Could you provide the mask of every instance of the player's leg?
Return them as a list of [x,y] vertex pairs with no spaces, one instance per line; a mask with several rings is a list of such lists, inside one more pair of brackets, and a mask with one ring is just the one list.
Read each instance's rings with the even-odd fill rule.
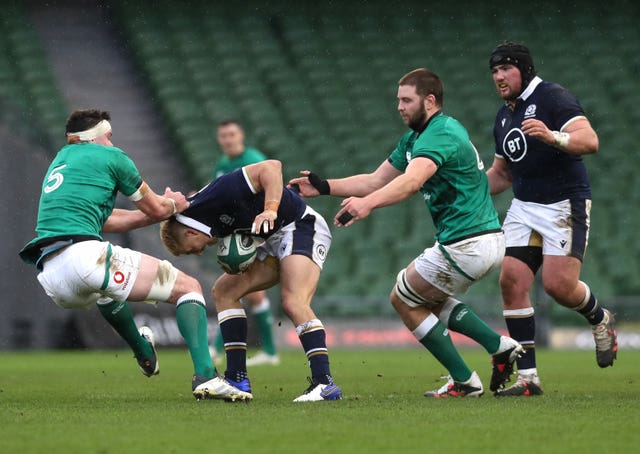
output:
[[[151,376],[158,372],[156,355],[152,343],[139,333],[128,304],[125,300],[128,291],[121,292],[121,298],[114,299],[101,294],[103,289],[111,280],[105,280],[105,260],[109,255],[110,247],[107,242],[87,241],[70,245],[46,256],[43,260],[43,270],[38,276],[38,280],[51,298],[60,306],[65,308],[86,307],[97,304],[100,313],[131,348],[144,375]],[[128,276],[130,285],[131,275],[121,272],[117,275],[114,271],[112,279],[123,284]],[[138,262],[134,257],[134,263]]]
[[[415,263],[422,275],[429,278],[442,266],[442,255],[454,269],[449,283],[445,286],[441,285],[445,293],[455,292],[457,294],[465,293],[469,287],[492,271],[500,266],[504,258],[505,240],[501,231],[469,238],[449,245],[438,245],[438,251],[429,251]],[[523,348],[511,337],[501,336],[483,321],[465,304],[449,296],[443,304],[432,309],[448,329],[463,334],[479,343],[492,355],[493,371],[490,389],[494,391],[507,380],[512,371],[512,364]]]
[[501,268],[500,283],[503,302],[503,314],[509,334],[524,347],[526,353],[517,359],[518,377],[516,384],[505,390],[500,390],[498,394],[516,395],[542,394],[537,373],[535,342],[535,312],[530,300],[530,290],[533,284],[535,275],[542,264],[542,237],[535,228],[539,226],[539,217],[545,217],[545,213],[537,213],[526,204],[514,198],[503,225],[506,241],[506,248],[505,257]]
[[127,301],[115,301],[110,298],[100,298],[96,304],[102,316],[131,348],[143,374],[149,377],[159,374],[159,366],[153,338],[153,334],[148,327],[138,328],[135,323],[133,315]]
[[428,391],[424,395],[428,397],[463,397],[467,396],[480,397],[483,393],[482,383],[476,373],[470,370],[456,349],[449,335],[448,331],[435,314],[426,307],[432,307],[449,296],[426,281],[415,271],[414,262],[406,268],[399,273],[396,285],[390,295],[390,302],[407,328],[411,331],[416,338],[448,371],[450,379],[446,385],[435,391]]
[[615,329],[615,322],[613,314],[600,306],[596,297],[587,284],[579,280],[581,262],[577,258],[565,256],[555,256],[545,255],[542,273],[545,291],[559,303],[583,315],[591,326],[596,346],[596,357],[599,367],[605,367],[612,366],[617,355],[617,337]]
[[254,317],[256,323],[261,345],[261,351],[247,360],[247,366],[266,364],[275,365],[279,364],[279,358],[277,354],[274,337],[273,328],[273,318],[270,306],[270,301],[265,290],[250,293],[244,297]]
[[294,325],[309,363],[311,374],[309,387],[306,392],[293,401],[297,402],[341,399],[342,395],[340,388],[335,384],[331,373],[328,349],[326,343],[326,333],[323,323],[317,317],[311,307],[311,302],[319,280],[321,269],[313,260],[304,255],[293,254],[281,259],[280,276],[282,307],[284,312]]
[[243,390],[250,392],[250,384],[247,373],[246,366],[247,336],[247,324],[246,313],[239,300],[248,293],[272,287],[278,282],[279,274],[277,261],[273,257],[269,257],[264,260],[256,260],[244,273],[233,275],[225,273],[217,280],[212,289],[212,296],[215,302],[218,316],[220,331],[223,338],[226,357],[226,366],[225,377],[229,382]]
[[587,285],[579,280],[582,261],[588,243],[589,221],[591,200],[576,199],[563,201],[546,206],[545,209],[549,212],[541,222],[547,221],[541,233],[544,239],[543,250],[544,257],[542,279],[545,291],[559,303],[576,311],[583,315],[592,327],[596,348],[597,363],[601,367],[612,366],[617,354],[617,339],[613,314],[599,305],[595,295]]
[[505,396],[534,395],[542,394],[541,384],[538,375],[536,360],[535,329],[535,312],[530,299],[530,290],[534,280],[535,271],[539,266],[541,254],[541,247],[524,247],[520,248],[507,248],[507,254],[503,263],[500,278],[500,283],[503,300],[503,313],[509,334],[513,338],[523,346],[525,353],[516,360],[518,371],[518,377],[515,384],[503,390],[498,390],[497,395]]
[[[186,342],[194,367],[194,374],[205,379],[209,379],[215,376],[216,371],[211,360],[208,348],[207,322],[205,306],[205,302],[199,282],[194,278],[178,270],[167,261],[162,261],[141,253],[138,272],[128,299],[132,301],[145,301],[150,300],[165,301],[176,305],[176,320],[181,334]],[[120,257],[114,247],[113,261],[119,260],[122,264],[125,260]]]
[[[109,268],[114,276],[120,271],[125,275],[125,283],[128,275],[132,283],[131,290],[127,297],[131,301],[164,301],[176,305],[176,319],[179,330],[187,345],[193,363],[194,371],[192,389],[195,399],[209,398],[231,400],[253,399],[251,395],[235,388],[216,375],[216,370],[212,362],[209,351],[205,302],[199,282],[194,278],[178,270],[168,261],[162,261],[150,256],[113,245]],[[107,286],[112,296],[123,290]]]

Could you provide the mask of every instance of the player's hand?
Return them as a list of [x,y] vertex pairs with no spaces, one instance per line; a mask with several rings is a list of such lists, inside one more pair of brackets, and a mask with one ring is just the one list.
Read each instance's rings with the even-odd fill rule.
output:
[[357,221],[366,218],[371,213],[372,209],[364,198],[355,197],[351,197],[346,199],[341,203],[342,209],[338,212],[334,218],[334,225],[347,227],[350,226]]
[[188,208],[191,203],[185,199],[187,198],[180,192],[176,192],[172,191],[170,187],[165,187],[164,197],[175,201],[176,205],[177,213],[180,213]]
[[290,180],[287,187],[291,188],[295,185],[298,192],[302,197],[314,197],[322,195],[317,186],[318,182],[322,183],[323,181],[326,185],[326,180],[323,180],[315,174],[308,170],[304,170],[299,173],[304,177],[295,178]]
[[553,135],[551,130],[541,121],[536,119],[527,119],[522,122],[521,131],[526,135],[537,139],[545,143],[552,145],[555,143],[555,139]]
[[251,228],[251,233],[254,234],[267,233],[274,229],[275,223],[276,218],[277,220],[277,212],[272,210],[266,210],[261,213],[255,218]]

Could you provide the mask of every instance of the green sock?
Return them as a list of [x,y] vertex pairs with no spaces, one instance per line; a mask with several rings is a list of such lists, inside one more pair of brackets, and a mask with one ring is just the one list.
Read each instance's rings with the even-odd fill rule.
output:
[[264,352],[270,355],[276,355],[276,350],[273,332],[273,318],[270,309],[268,308],[265,310],[253,313],[257,326],[260,339]]
[[113,301],[107,304],[97,304],[99,310],[103,317],[127,343],[131,348],[136,358],[141,359],[148,358],[153,355],[153,350],[151,344],[139,334],[138,329],[134,321],[132,312],[127,302]]
[[[443,324],[435,316],[430,315],[422,324],[433,324],[433,327],[419,340],[448,371],[454,381],[463,382],[467,381],[471,377],[472,373],[459,354]],[[414,334],[421,329],[422,325],[414,331]]]
[[218,331],[214,340],[214,348],[217,353],[224,354],[224,341],[222,336],[222,332],[219,328]]
[[465,304],[459,303],[453,309],[448,319],[447,327],[453,331],[460,333],[472,339],[481,345],[491,354],[496,352],[500,344],[500,335],[493,330],[483,321]]
[[191,356],[194,366],[194,373],[206,378],[211,378],[216,374],[216,370],[212,362],[208,346],[206,310],[200,302],[193,300],[189,300],[179,303],[176,309],[176,318],[179,330],[185,340]]

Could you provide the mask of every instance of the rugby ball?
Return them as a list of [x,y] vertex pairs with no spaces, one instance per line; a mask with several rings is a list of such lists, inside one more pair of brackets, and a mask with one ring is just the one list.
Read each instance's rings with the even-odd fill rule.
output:
[[219,239],[217,245],[217,261],[224,271],[230,274],[237,274],[246,270],[255,259],[257,246],[259,245],[255,238],[248,234],[234,233],[230,235]]

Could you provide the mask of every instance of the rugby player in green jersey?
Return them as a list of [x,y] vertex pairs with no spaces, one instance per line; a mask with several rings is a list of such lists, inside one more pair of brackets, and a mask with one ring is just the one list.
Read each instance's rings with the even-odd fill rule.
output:
[[[245,136],[241,123],[233,118],[219,121],[217,129],[217,141],[224,155],[216,162],[212,180],[240,168],[267,160],[266,156],[255,148],[245,146],[244,140]],[[246,366],[269,365],[278,365],[280,360],[276,349],[272,325],[273,321],[270,305],[270,301],[265,290],[261,290],[246,295],[243,299],[249,304],[256,324],[261,346],[261,350],[246,361]],[[217,363],[223,360],[224,344],[220,330],[217,332],[212,351],[213,360]]]
[[[120,149],[113,146],[109,112],[97,110],[78,110],[71,114],[66,125],[67,144],[57,153],[44,178],[40,198],[36,230],[37,236],[20,251],[23,260],[36,266],[39,271],[38,280],[49,297],[62,308],[87,308],[96,303],[101,314],[130,346],[143,374],[150,377],[159,372],[153,334],[148,327],[137,328],[127,301],[163,301],[176,305],[176,318],[179,329],[187,344],[194,366],[192,390],[195,397],[231,400],[251,400],[251,394],[238,390],[217,374],[208,350],[205,304],[201,287],[197,280],[176,269],[171,263],[103,240],[102,233],[120,233],[155,223],[181,212],[189,206],[183,194],[166,189],[163,197],[158,195],[144,182],[132,160]],[[118,191],[128,197],[139,210],[113,209]]]
[[482,163],[465,129],[458,121],[442,113],[443,87],[438,75],[421,67],[400,78],[398,90],[398,110],[405,124],[410,128],[387,159],[374,172],[337,179],[324,180],[314,173],[302,170],[303,177],[290,180],[290,185],[297,185],[302,195],[308,197],[324,194],[346,197],[333,222],[339,226],[348,226],[368,216],[373,209],[396,204],[420,191],[436,227],[436,243],[425,250],[405,268],[400,271],[390,297],[391,303],[406,326],[448,371],[450,375],[446,384],[439,389],[424,393],[428,397],[477,397],[484,393],[483,385],[477,373],[470,370],[453,345],[447,329],[464,334],[478,342],[492,355],[493,367],[490,387],[492,391],[503,387],[513,369],[513,363],[522,350],[521,345],[509,337],[501,336],[484,323],[468,306],[453,297],[457,294],[464,293],[474,282],[500,266],[505,250],[504,237],[489,194],[489,187]]

